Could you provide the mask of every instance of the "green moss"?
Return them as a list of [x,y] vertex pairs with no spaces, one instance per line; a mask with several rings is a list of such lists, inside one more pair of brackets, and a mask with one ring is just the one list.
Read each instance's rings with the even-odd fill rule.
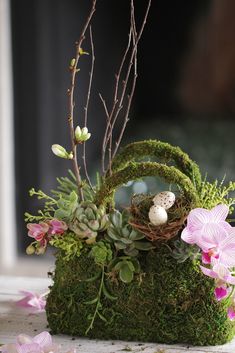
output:
[[176,167],[192,180],[198,189],[201,183],[201,176],[199,168],[197,164],[189,158],[189,156],[178,147],[173,146],[167,143],[156,140],[148,140],[146,141],[141,141],[132,143],[124,147],[118,155],[114,158],[112,165],[112,170],[117,171],[124,168],[128,162],[133,161],[139,161],[145,157],[157,157],[161,162],[165,163],[174,162]]
[[118,171],[112,174],[112,176],[106,177],[100,189],[96,194],[95,203],[100,204],[104,204],[112,201],[113,195],[116,189],[129,181],[148,176],[158,176],[168,183],[171,184],[177,184],[182,190],[189,204],[192,204],[192,208],[199,206],[199,201],[197,192],[191,180],[184,174],[179,170],[172,166],[167,166],[167,165],[154,162],[144,162],[138,163],[134,162],[130,162],[125,168]]
[[[178,265],[172,256],[168,247],[162,245],[157,249],[139,257],[143,273],[136,276],[134,281],[129,284],[124,284],[107,274],[105,276],[105,284],[110,293],[114,294],[117,300],[110,300],[103,296],[100,310],[102,317],[96,317],[93,329],[89,331],[88,337],[100,339],[113,339],[132,340],[165,343],[184,343],[196,345],[211,345],[222,344],[232,339],[234,332],[234,324],[227,319],[225,304],[214,299],[213,289],[214,281],[204,276],[196,265],[190,260]],[[85,302],[93,299],[97,294],[99,286],[99,280],[93,281],[86,280],[99,272],[99,267],[84,252],[81,257],[67,262],[63,261],[63,254],[58,254],[54,279],[54,284],[48,297],[46,309],[49,325],[53,333],[62,333],[80,336],[84,336],[94,310],[95,305],[86,305]]]

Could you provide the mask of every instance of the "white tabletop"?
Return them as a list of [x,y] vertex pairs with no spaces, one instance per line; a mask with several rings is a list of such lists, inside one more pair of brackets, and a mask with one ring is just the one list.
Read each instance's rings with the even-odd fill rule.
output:
[[[45,313],[30,315],[23,309],[16,307],[14,302],[20,298],[18,290],[28,290],[40,293],[47,291],[47,288],[50,283],[50,279],[40,278],[12,277],[5,276],[0,276],[0,344],[4,344],[14,342],[16,336],[23,333],[33,336],[45,330],[49,330],[47,327],[47,322]],[[74,338],[62,335],[53,336],[53,341],[62,345],[62,352],[66,352],[66,350],[73,347],[77,348],[77,353],[107,353],[130,352],[135,353],[139,352],[148,353],[184,353],[188,352],[193,353],[206,353],[210,352],[225,353],[235,353],[235,339],[230,343],[222,346],[208,347],[191,347],[176,345],[170,345],[135,342],[111,341],[102,341],[90,340],[82,338]]]

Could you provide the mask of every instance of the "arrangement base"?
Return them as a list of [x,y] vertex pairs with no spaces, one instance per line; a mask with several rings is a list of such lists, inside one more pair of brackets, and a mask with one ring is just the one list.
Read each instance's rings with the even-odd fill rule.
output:
[[155,251],[151,251],[140,259],[142,274],[137,276],[131,284],[124,284],[115,278],[105,275],[105,283],[107,290],[118,299],[109,301],[104,295],[101,299],[102,306],[99,310],[101,317],[96,316],[93,327],[86,335],[86,331],[89,326],[97,304],[85,304],[96,297],[99,289],[99,280],[88,282],[87,279],[93,277],[99,269],[90,257],[83,255],[76,259],[67,262],[63,260],[62,253],[57,254],[56,268],[54,275],[54,283],[49,294],[46,308],[49,325],[53,333],[62,333],[77,336],[84,336],[99,339],[104,339],[166,343],[170,344],[177,343],[185,343],[195,345],[216,345],[223,344],[231,340],[235,333],[235,326],[227,317],[225,304],[214,299],[213,287],[214,281],[204,276],[198,267],[190,260],[180,264],[171,256],[171,252],[166,245],[162,245]]

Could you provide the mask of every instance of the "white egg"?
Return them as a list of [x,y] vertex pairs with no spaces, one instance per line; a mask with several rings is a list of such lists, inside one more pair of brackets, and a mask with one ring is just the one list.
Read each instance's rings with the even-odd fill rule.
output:
[[167,213],[165,209],[162,207],[158,205],[152,205],[149,211],[149,219],[152,224],[156,226],[162,225],[166,223],[168,219]]
[[175,202],[175,194],[172,192],[168,191],[164,191],[159,193],[153,198],[153,203],[156,205],[162,206],[163,208],[167,210],[171,207],[172,207]]

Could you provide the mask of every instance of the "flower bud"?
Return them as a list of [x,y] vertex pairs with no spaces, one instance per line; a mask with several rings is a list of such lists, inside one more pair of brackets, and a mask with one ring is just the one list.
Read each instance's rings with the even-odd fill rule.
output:
[[82,130],[78,125],[75,130],[75,139],[77,143],[81,143],[87,141],[91,136],[91,135],[88,131],[87,127],[83,127]]
[[43,255],[46,251],[46,246],[40,246],[42,247],[38,247],[35,252],[37,256],[38,255]]
[[58,144],[53,144],[51,148],[52,148],[52,152],[57,156],[61,158],[70,159],[71,159],[71,152],[69,155],[68,153],[65,149],[65,148]]
[[79,142],[82,134],[82,133],[81,129],[78,125],[75,130],[75,138],[77,142]]
[[31,255],[35,253],[35,248],[31,243],[26,249],[26,253],[27,255]]
[[70,67],[73,68],[76,62],[76,60],[77,59],[73,58],[70,63]]

